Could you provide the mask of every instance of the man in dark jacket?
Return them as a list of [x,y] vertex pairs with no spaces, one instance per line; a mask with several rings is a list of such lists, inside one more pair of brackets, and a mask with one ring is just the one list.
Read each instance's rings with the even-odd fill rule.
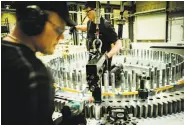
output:
[[[109,58],[108,68],[110,68],[111,64],[112,56],[116,54],[120,49],[122,45],[120,40],[119,40],[114,28],[109,22],[102,17],[100,19],[100,23],[99,27],[100,35],[99,37],[102,42],[102,46],[101,51],[103,53],[107,52],[106,56]],[[89,1],[85,3],[84,11],[86,12],[86,16],[89,18],[89,22],[88,20],[87,25],[78,25],[74,27],[78,30],[85,31],[87,32],[87,47],[88,51],[91,51],[93,48],[92,43],[94,40],[95,39],[96,27],[95,21],[96,17],[95,13],[96,5],[96,1]],[[112,48],[111,46],[114,44],[114,45]]]
[[45,54],[52,54],[56,45],[59,40],[63,38],[63,33],[65,30],[65,25],[72,26],[73,25],[70,19],[66,2],[62,2],[56,1],[53,2],[49,1],[44,2],[32,1],[16,1],[13,6],[16,8],[16,18],[17,20],[16,25],[10,34],[2,40],[1,45],[2,52],[1,55],[2,67],[1,74],[2,82],[1,80],[2,94],[2,125],[53,125],[52,116],[54,109],[54,95],[53,82],[51,76],[44,65],[40,60],[35,57],[35,52],[39,51]]

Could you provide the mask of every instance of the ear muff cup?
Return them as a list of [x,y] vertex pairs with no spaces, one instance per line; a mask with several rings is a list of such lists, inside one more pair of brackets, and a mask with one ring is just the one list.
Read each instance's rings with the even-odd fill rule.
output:
[[19,17],[20,26],[21,30],[27,35],[30,36],[34,36],[38,35],[43,31],[45,24],[48,19],[48,14],[47,14],[38,7],[39,6],[34,5],[30,5],[25,8],[24,12],[21,12],[20,19]]

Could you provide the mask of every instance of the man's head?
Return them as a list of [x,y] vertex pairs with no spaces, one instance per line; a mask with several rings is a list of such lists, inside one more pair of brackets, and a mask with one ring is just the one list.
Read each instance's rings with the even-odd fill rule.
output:
[[[85,6],[83,10],[85,11],[87,16],[88,16],[89,20],[93,21],[94,23],[95,21],[95,13],[96,5],[96,1],[89,1],[85,3]],[[101,8],[100,1],[99,3],[99,8]]]
[[69,15],[68,8],[66,2],[60,1],[32,1],[26,2],[20,1],[22,2],[15,2],[16,13],[17,21],[17,25],[25,36],[30,39],[31,44],[33,45],[36,51],[39,51],[46,54],[52,54],[57,43],[58,43],[59,39],[63,39],[63,33],[65,29],[65,25],[71,26],[76,25],[69,19]]

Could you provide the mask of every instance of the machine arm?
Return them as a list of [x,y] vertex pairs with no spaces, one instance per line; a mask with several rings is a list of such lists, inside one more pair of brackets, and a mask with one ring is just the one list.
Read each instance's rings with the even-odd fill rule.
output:
[[90,60],[86,66],[86,71],[87,81],[89,88],[89,89],[92,93],[92,97],[93,96],[96,103],[100,103],[101,101],[101,78],[103,74],[103,71],[105,67],[105,62],[106,58],[105,54],[97,54],[95,57]]

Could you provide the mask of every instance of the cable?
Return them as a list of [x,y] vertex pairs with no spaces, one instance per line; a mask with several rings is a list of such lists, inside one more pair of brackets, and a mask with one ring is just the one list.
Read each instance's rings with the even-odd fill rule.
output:
[[87,14],[82,21],[81,24],[82,25],[87,16]]

